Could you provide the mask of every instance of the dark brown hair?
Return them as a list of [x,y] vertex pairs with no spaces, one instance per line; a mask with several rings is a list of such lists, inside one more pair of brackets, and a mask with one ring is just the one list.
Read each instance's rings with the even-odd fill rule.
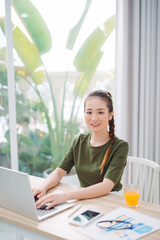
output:
[[[109,112],[110,114],[113,110],[113,106],[112,97],[110,92],[100,90],[96,90],[96,91],[91,92],[87,97],[85,100],[84,104],[84,108],[85,108],[86,102],[88,99],[89,98],[94,97],[98,97],[104,101],[106,102]],[[113,143],[115,139],[115,132],[114,134],[115,130],[114,117],[114,115],[110,121],[109,119],[109,130],[110,144],[106,152],[102,161],[101,166],[100,164],[101,174],[102,174],[104,167],[110,155],[112,148]]]

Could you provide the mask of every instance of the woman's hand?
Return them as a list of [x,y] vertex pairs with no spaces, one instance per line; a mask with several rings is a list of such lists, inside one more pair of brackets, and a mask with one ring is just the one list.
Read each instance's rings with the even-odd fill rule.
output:
[[48,209],[49,209],[54,206],[65,202],[68,200],[67,194],[66,192],[64,193],[49,193],[39,198],[40,199],[36,201],[36,206],[38,209],[47,204],[49,205],[45,208]]
[[37,188],[32,188],[32,192],[34,197],[37,196],[38,199],[45,195],[47,191],[44,187],[39,187]]
[[46,195],[47,190],[48,190],[54,187],[60,183],[60,181],[62,178],[66,173],[66,171],[58,167],[46,178],[48,179],[45,179],[44,183],[37,188],[32,188],[32,191],[35,198],[36,195],[38,199],[44,196],[45,195]]

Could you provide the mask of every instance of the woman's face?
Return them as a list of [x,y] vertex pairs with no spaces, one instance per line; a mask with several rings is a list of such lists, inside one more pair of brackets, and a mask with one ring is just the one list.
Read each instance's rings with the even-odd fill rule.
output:
[[109,120],[111,120],[113,115],[113,112],[109,113],[109,111],[106,102],[101,99],[102,98],[96,97],[90,97],[92,98],[88,98],[85,105],[85,113],[84,111],[85,120],[87,127],[93,132],[97,133],[101,132],[103,133],[107,131],[107,128]]

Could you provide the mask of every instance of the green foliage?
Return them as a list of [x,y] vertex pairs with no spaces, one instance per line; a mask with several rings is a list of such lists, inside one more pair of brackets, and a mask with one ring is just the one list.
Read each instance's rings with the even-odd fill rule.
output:
[[[32,101],[24,97],[23,93],[18,88],[18,84],[16,88],[17,122],[20,126],[25,127],[27,133],[18,135],[18,148],[19,166],[20,170],[29,172],[31,174],[43,171],[48,167],[56,168],[56,167],[63,157],[74,139],[79,133],[80,129],[80,125],[77,120],[78,110],[76,108],[77,100],[82,99],[94,75],[103,55],[102,46],[114,29],[114,15],[103,24],[104,28],[103,29],[96,27],[95,29],[85,41],[76,54],[74,60],[74,64],[76,68],[80,73],[80,77],[75,80],[74,97],[70,115],[69,121],[64,121],[64,113],[68,78],[67,77],[67,71],[63,90],[61,112],[61,116],[57,116],[57,108],[60,108],[56,104],[55,98],[50,79],[47,72],[41,57],[42,53],[46,53],[52,48],[52,41],[50,33],[46,24],[42,17],[30,0],[12,0],[13,8],[14,8],[22,23],[30,37],[21,30],[20,27],[13,25],[13,44],[17,53],[24,64],[24,67],[15,67],[15,78],[17,83],[20,81],[24,81],[28,84],[29,88],[34,90],[38,97],[38,101]],[[1,103],[0,114],[7,117],[8,112],[7,85],[7,81],[5,53],[6,49],[0,49],[0,56],[4,59],[4,63],[0,69],[0,84],[1,90],[0,95]],[[84,23],[91,4],[92,0],[86,0],[86,5],[79,20],[69,32],[66,47],[69,51],[74,51],[74,47],[80,31]],[[45,122],[48,128],[48,134],[36,129],[32,132],[28,127],[30,116],[34,116],[37,112],[40,116],[40,121]],[[49,113],[48,105],[39,89],[39,85],[43,83],[47,79],[53,108],[53,114],[51,117]],[[5,27],[4,23],[5,19],[1,17],[0,22],[0,27],[5,35]],[[9,152],[9,144],[2,149],[1,152],[5,153]]]
[[112,32],[114,28],[114,16],[113,16],[107,20],[103,25],[104,26],[103,30],[98,27],[95,29],[85,41],[79,50],[74,59],[74,64],[76,68],[81,74],[79,78],[77,80],[75,86],[75,93],[82,97],[86,91],[87,88],[95,73],[99,63],[103,55],[103,53],[101,49],[104,43]]
[[68,38],[67,42],[66,47],[67,48],[71,50],[73,49],[74,45],[79,34],[79,33],[84,21],[90,7],[90,5],[92,1],[93,0],[87,0],[86,3],[86,4],[85,8],[81,17],[74,27],[69,31]]
[[[13,37],[13,45],[22,61],[26,67],[27,70],[30,74],[32,78],[35,82],[37,84],[42,83],[44,79],[44,71],[43,64],[41,59],[39,50],[38,50],[36,45],[32,43],[24,33],[18,27],[13,25],[13,31],[12,29]],[[2,18],[0,20],[0,25],[3,32],[5,35],[5,20],[6,19]]]
[[51,35],[46,24],[41,15],[37,9],[31,2],[30,0],[25,0],[21,1],[17,0],[12,0],[13,2],[13,6],[17,13],[17,14],[23,23],[32,39],[37,47],[39,51],[40,55],[45,53],[49,51],[51,49],[52,45],[52,40]]

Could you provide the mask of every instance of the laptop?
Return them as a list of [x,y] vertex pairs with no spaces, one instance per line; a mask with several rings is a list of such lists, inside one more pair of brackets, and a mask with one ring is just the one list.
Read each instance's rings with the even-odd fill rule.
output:
[[43,220],[47,218],[65,210],[73,206],[73,203],[69,202],[57,205],[53,208],[49,210],[43,209],[37,209],[35,204],[35,200],[33,195],[29,177],[29,175],[25,173],[2,167],[0,167],[0,207],[2,207],[10,210],[17,213],[34,220],[39,221]]

